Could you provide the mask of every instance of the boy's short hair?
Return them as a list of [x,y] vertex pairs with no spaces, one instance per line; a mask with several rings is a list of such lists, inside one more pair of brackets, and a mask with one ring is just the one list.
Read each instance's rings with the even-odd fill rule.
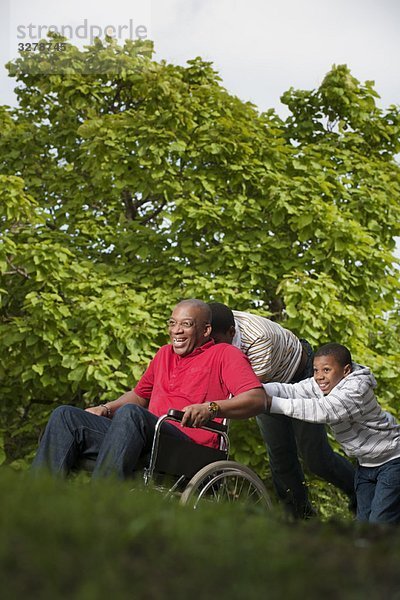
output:
[[212,315],[211,323],[213,332],[218,333],[226,333],[232,326],[235,327],[235,322],[233,313],[231,309],[227,306],[221,303],[217,302],[210,302],[209,305]]
[[321,356],[333,356],[340,366],[344,367],[349,364],[352,365],[352,359],[351,354],[348,348],[338,343],[328,343],[318,348],[314,355],[314,358]]

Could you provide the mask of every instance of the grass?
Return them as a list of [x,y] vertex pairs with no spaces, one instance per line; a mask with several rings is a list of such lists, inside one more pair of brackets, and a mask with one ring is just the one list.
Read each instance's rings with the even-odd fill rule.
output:
[[400,541],[398,528],[362,527],[350,521],[311,521],[294,524],[285,523],[277,512],[264,515],[248,514],[238,507],[211,504],[196,511],[180,506],[177,501],[166,501],[156,491],[140,488],[131,492],[129,484],[106,482],[90,484],[78,480],[66,482],[31,478],[25,473],[16,473],[3,468],[0,472],[2,507],[0,515],[0,576],[2,597],[16,599],[30,597],[36,600],[68,598],[87,600],[131,598],[140,599],[188,598],[199,599],[214,597],[234,599],[250,598],[287,599],[297,598],[352,599],[400,599]]

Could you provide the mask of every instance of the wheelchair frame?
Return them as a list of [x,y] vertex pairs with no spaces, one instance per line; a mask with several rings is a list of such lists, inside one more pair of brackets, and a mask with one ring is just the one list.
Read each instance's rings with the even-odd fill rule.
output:
[[[147,486],[154,480],[154,475],[160,472],[166,475],[171,475],[177,479],[167,491],[167,498],[179,492],[180,496],[180,503],[197,508],[202,501],[225,502],[239,502],[248,506],[257,506],[267,509],[271,509],[271,502],[267,491],[262,481],[250,468],[237,462],[228,460],[229,456],[228,424],[211,421],[200,428],[217,434],[220,438],[220,448],[216,449],[201,445],[162,434],[162,424],[167,420],[180,422],[184,413],[172,408],[167,414],[160,417],[156,425],[149,465],[144,471],[144,481]],[[171,459],[175,454],[175,460]]]

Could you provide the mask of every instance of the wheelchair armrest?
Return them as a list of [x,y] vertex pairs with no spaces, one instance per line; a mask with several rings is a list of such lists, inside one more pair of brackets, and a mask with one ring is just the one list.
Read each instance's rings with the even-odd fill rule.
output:
[[[214,420],[210,420],[204,427],[210,428],[214,431],[223,433],[227,433],[228,429],[227,425],[221,423]],[[167,414],[168,416],[175,420],[181,421],[185,412],[175,409],[170,409]]]

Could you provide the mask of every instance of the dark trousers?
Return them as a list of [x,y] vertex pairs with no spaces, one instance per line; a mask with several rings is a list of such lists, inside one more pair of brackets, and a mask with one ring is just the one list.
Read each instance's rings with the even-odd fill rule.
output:
[[[284,504],[288,511],[296,518],[308,517],[312,512],[312,508],[309,502],[304,473],[299,460],[299,454],[302,459],[307,470],[338,487],[353,499],[354,495],[354,482],[355,470],[352,464],[346,459],[333,451],[329,443],[326,430],[324,425],[309,423],[290,418],[283,415],[263,414],[256,419],[267,448],[274,487],[279,498]],[[305,340],[301,340],[303,347],[307,351],[308,360],[303,372],[295,379],[291,383],[305,379],[313,374],[313,353],[311,347]]]
[[354,478],[355,470],[351,463],[343,457],[333,451],[329,443],[324,425],[307,423],[281,415],[259,415],[257,421],[267,447],[273,483],[278,496],[295,518],[307,517],[312,509],[309,503],[304,473],[299,460],[298,455],[303,459],[305,467],[312,473],[335,485],[352,498],[354,491]]
[[[35,458],[31,466],[34,471],[47,471],[56,476],[66,476],[74,468],[79,458],[95,458],[96,462],[93,478],[113,476],[123,479],[132,477],[139,461],[151,451],[157,417],[143,407],[132,404],[126,404],[115,412],[112,420],[98,416],[73,406],[63,405],[53,411],[42,438]],[[173,425],[164,422],[162,428],[171,435],[188,440],[191,439]]]

